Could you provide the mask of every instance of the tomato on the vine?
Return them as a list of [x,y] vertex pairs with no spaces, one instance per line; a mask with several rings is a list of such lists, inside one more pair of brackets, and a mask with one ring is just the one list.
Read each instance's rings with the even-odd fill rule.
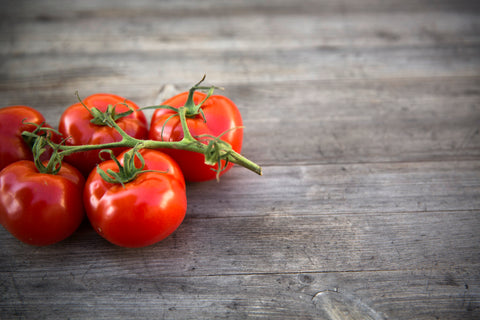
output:
[[[174,232],[183,220],[186,212],[187,204],[185,182],[180,168],[168,155],[156,150],[143,149],[139,151],[143,158],[145,172],[138,173],[133,180],[120,184],[105,181],[98,170],[93,170],[87,180],[84,191],[84,203],[87,215],[94,229],[103,237],[110,242],[123,247],[142,247],[150,245],[162,240]],[[99,164],[99,169],[105,172],[119,172],[118,164],[112,159]],[[118,160],[121,165],[125,165],[124,153],[118,156]],[[135,156],[134,161],[137,168],[141,168],[141,161]]]
[[[99,93],[90,96],[84,99],[83,103],[79,102],[72,105],[65,110],[60,118],[59,127],[59,131],[66,139],[66,145],[91,145],[102,144],[121,141],[122,137],[116,129],[111,127],[106,124],[96,124],[92,122],[93,117],[91,111],[95,108],[102,112],[106,112],[109,106],[114,106],[116,115],[129,111],[129,107],[135,111],[120,118],[115,121],[117,125],[129,135],[138,139],[145,139],[148,134],[148,128],[147,121],[144,114],[134,102],[119,96],[113,94]],[[65,160],[76,167],[87,177],[95,165],[101,162],[99,155],[99,150],[92,150],[72,154],[65,157]],[[113,150],[117,155],[127,148],[115,148]]]
[[[0,109],[0,170],[12,163],[21,160],[33,160],[31,148],[25,141],[21,135],[23,131],[28,131],[33,132],[37,127],[31,123],[39,125],[43,124],[43,127],[51,127],[45,123],[45,118],[39,111],[27,106],[19,105],[17,106],[11,106]],[[47,157],[48,151],[45,154]]]
[[22,160],[11,164],[0,172],[0,223],[14,236],[21,241],[33,245],[43,246],[58,242],[68,237],[78,228],[84,217],[82,197],[84,178],[78,170],[68,164],[64,163],[57,174],[39,173],[33,161]]
[[[215,136],[230,144],[233,150],[240,153],[243,139],[242,119],[239,111],[235,104],[225,96],[216,95],[212,95],[201,105],[201,112],[191,116],[187,116],[186,122],[193,137],[207,145],[207,139],[201,139],[206,135]],[[173,149],[162,149],[162,151],[172,156],[180,166],[187,181],[205,181],[217,178],[218,165],[212,166],[205,164],[205,158],[202,154],[189,151]],[[176,111],[164,108],[156,110],[153,115],[149,135],[150,139],[162,141],[180,141],[184,135],[179,117],[175,115]],[[186,104],[189,92],[183,92],[163,102],[162,105],[170,106],[176,108],[182,107]],[[193,96],[193,103],[198,104],[208,96],[205,93],[196,91]],[[227,166],[220,174],[224,173],[232,167],[234,163],[229,163]]]

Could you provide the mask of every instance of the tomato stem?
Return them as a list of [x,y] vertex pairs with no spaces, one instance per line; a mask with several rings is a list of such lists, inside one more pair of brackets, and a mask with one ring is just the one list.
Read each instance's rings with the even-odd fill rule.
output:
[[[117,148],[135,148],[136,151],[139,147],[150,149],[170,148],[196,152],[204,155],[206,164],[213,165],[217,164],[217,180],[221,171],[225,169],[228,163],[234,163],[244,167],[262,176],[262,168],[257,164],[238,153],[233,150],[230,144],[220,139],[221,135],[217,137],[211,136],[201,136],[199,140],[192,136],[187,123],[187,118],[202,113],[201,106],[211,95],[214,89],[218,89],[218,87],[204,87],[199,85],[204,81],[205,75],[201,81],[191,88],[186,102],[184,106],[176,109],[180,120],[184,135],[181,141],[168,141],[144,140],[135,138],[127,134],[115,121],[122,117],[135,111],[132,109],[124,113],[118,114],[115,111],[115,106],[109,106],[108,110],[92,120],[101,122],[101,125],[107,125],[114,128],[123,138],[119,141],[110,143],[94,145],[66,145],[63,143],[55,143],[49,139],[36,133],[32,133],[27,131],[23,132],[24,138],[34,139],[34,148],[37,148],[37,153],[42,153],[45,146],[49,146],[55,151],[46,168],[38,160],[37,167],[40,170],[48,170],[52,173],[58,172],[60,168],[61,162],[64,157],[73,153],[93,150],[97,150]],[[196,106],[193,100],[194,91],[199,90],[209,90],[207,96]],[[92,115],[101,112],[95,108],[89,109]],[[77,93],[78,100],[88,109],[83,103]],[[156,108],[171,107],[166,106],[159,106]],[[104,176],[108,176],[106,172]]]

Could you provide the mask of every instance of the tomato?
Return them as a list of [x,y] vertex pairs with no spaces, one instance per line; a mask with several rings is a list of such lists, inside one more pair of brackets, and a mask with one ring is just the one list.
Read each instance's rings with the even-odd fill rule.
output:
[[[114,142],[122,140],[121,136],[116,129],[105,125],[98,125],[91,122],[93,118],[86,106],[90,109],[96,108],[104,113],[109,105],[114,106],[117,114],[128,111],[126,104],[135,110],[133,113],[121,118],[116,121],[119,127],[132,137],[140,139],[145,139],[148,134],[148,128],[147,121],[143,112],[139,110],[137,105],[133,102],[116,95],[101,93],[89,96],[83,100],[84,105],[80,102],[72,105],[65,110],[60,118],[59,127],[59,131],[66,139],[66,145],[94,145]],[[75,153],[65,157],[65,160],[76,167],[86,176],[89,174],[96,165],[101,162],[99,155],[99,150],[88,151]],[[124,148],[117,148],[113,150],[117,155],[126,149]]]
[[[37,126],[28,123],[34,123],[39,125],[45,122],[45,118],[41,113],[30,107],[18,105],[20,106],[11,106],[0,109],[0,170],[10,164],[19,160],[33,160],[31,148],[23,139],[21,133],[24,131],[34,131]],[[51,127],[45,123],[44,127]],[[48,153],[44,155],[48,158]]]
[[[84,191],[84,203],[88,217],[94,229],[104,238],[114,244],[124,247],[142,247],[150,245],[162,240],[174,232],[184,219],[187,206],[185,181],[178,165],[167,155],[159,151],[145,149],[140,151],[145,161],[144,170],[157,170],[152,172],[144,172],[137,175],[134,180],[121,184],[114,184],[105,181],[96,170],[92,171],[87,180]],[[99,164],[99,168],[105,171],[109,169],[118,172],[118,166],[112,159]],[[124,165],[123,154],[118,157],[120,163]],[[140,168],[140,161],[135,157],[136,166]]]
[[41,246],[56,243],[68,237],[78,228],[84,217],[82,194],[85,179],[80,172],[72,166],[64,163],[59,172],[55,175],[38,172],[33,162],[28,160],[22,160],[11,164],[0,172],[0,223],[17,239],[28,244]]
[[[196,138],[204,134],[218,136],[222,134],[221,139],[231,145],[233,150],[240,154],[243,138],[242,119],[239,110],[231,100],[226,97],[218,95],[211,95],[203,104],[201,108],[203,112],[191,117],[187,117],[187,125],[192,135]],[[213,169],[218,169],[217,165],[213,166],[207,165],[205,163],[204,155],[190,151],[171,149],[162,149],[162,151],[172,156],[180,166],[187,181],[204,181],[216,178],[216,173]],[[175,111],[168,109],[157,109],[153,115],[149,132],[149,138],[154,140],[165,141],[180,141],[183,137],[183,132],[180,121],[179,116],[175,116]],[[188,96],[188,92],[184,92],[169,99],[161,104],[177,108],[185,105]],[[206,94],[198,91],[194,93],[193,100],[196,105],[206,98]],[[231,162],[221,174],[223,174],[233,166]],[[209,143],[205,140],[199,139],[205,144]]]

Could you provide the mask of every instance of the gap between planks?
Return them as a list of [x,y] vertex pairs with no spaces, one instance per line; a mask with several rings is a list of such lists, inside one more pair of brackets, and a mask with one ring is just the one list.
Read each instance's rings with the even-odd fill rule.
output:
[[312,270],[276,272],[246,272],[244,273],[240,272],[234,273],[202,274],[173,274],[166,276],[161,276],[167,278],[206,278],[237,277],[260,276],[290,275],[309,274],[349,274],[372,273],[388,273],[419,272],[427,270],[431,270],[432,268],[401,268],[397,269],[373,269],[351,270]]
[[[387,211],[383,212],[379,211],[373,212],[343,212],[323,213],[321,217],[333,217],[343,215],[357,215],[368,216],[389,215],[420,214],[443,213],[451,214],[464,213],[469,213],[467,212],[475,213],[480,212],[480,209],[460,209],[456,210],[438,210],[426,211],[422,210],[414,211],[403,211],[391,212]],[[296,216],[290,214],[274,213],[269,214],[253,215],[224,216],[199,216],[197,215],[188,217],[189,220],[210,220],[233,219],[258,218],[291,218]],[[301,217],[310,218],[314,218],[320,216],[317,214],[302,214]]]
[[[412,164],[419,163],[423,164],[430,163],[442,163],[449,162],[453,163],[464,162],[476,162],[480,161],[480,158],[476,156],[448,156],[448,155],[443,158],[435,159],[404,160],[389,160],[367,161],[346,161],[344,162],[340,161],[336,162],[326,161],[316,161],[308,162],[300,161],[296,162],[294,161],[287,163],[278,164],[266,162],[267,163],[258,163],[262,168],[267,167],[299,167],[306,166],[304,167],[321,166],[338,166],[361,165],[384,165],[393,164],[391,165],[400,164]],[[253,158],[249,160],[255,161]]]

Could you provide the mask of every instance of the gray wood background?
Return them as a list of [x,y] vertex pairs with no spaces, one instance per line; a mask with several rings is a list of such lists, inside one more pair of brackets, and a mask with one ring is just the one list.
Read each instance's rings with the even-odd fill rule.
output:
[[243,154],[263,166],[263,177],[236,166],[218,182],[188,184],[188,217],[174,234],[155,246],[135,250],[116,247],[103,240],[85,223],[72,237],[55,245],[39,248],[21,244],[1,227],[0,234],[0,319],[236,319],[255,318],[280,319],[479,319],[480,311],[480,1],[355,0],[181,1],[38,1],[2,0],[0,6],[0,105],[26,104],[39,109],[55,127],[64,108],[75,102],[75,89],[83,96],[99,92],[117,93],[146,107],[187,89],[207,73],[207,83],[225,87],[223,94],[235,101],[244,117],[245,129]]

